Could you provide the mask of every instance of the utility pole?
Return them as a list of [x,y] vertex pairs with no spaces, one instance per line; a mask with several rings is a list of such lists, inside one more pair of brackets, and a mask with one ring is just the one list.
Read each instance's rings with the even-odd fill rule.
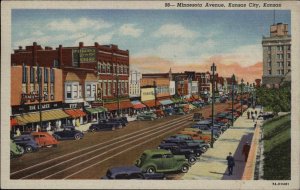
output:
[[234,88],[235,76],[233,73],[232,77],[231,81],[232,79],[232,128],[234,124],[233,112],[234,98]]
[[154,89],[155,103],[155,110],[157,107],[157,97],[156,86],[156,82],[154,79],[153,84]]
[[38,77],[37,75],[39,90],[38,98],[39,104],[39,109],[40,125],[41,130],[42,128],[42,107],[41,103],[42,99],[42,78],[40,70],[41,70],[38,64],[37,69]]
[[213,136],[214,120],[214,110],[215,94],[215,75],[216,67],[214,63],[213,64],[211,67],[212,75],[213,75],[212,78],[212,119],[211,134],[211,148],[213,148],[214,140]]

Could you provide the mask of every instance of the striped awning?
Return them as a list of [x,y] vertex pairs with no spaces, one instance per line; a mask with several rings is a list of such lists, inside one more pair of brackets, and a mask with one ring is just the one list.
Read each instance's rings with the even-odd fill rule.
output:
[[169,100],[171,99],[167,99],[165,100],[160,100],[159,102],[163,105],[168,105],[173,104],[173,101]]
[[119,103],[117,102],[110,103],[106,103],[105,102],[104,107],[108,109],[108,111],[118,110],[118,108],[123,109],[125,109],[133,107],[132,103],[128,100],[124,100],[126,101],[120,101]]
[[[144,104],[148,107],[155,107],[155,100],[147,100],[149,101],[144,101],[143,104]],[[156,105],[158,106],[161,105],[159,101],[156,101]]]
[[[42,111],[42,121],[58,120],[59,119],[71,117],[62,110],[50,110],[48,111]],[[39,122],[40,120],[40,114],[39,112],[35,112],[33,113],[29,113],[20,115],[15,117],[18,123],[20,122],[24,124],[33,123]]]
[[89,113],[89,114],[93,114],[105,112],[108,110],[106,108],[101,106],[102,107],[90,108],[85,108],[85,111]]
[[132,105],[133,103],[133,108],[135,109],[139,109],[147,107],[139,101],[135,100],[137,101],[131,101]]
[[64,110],[64,112],[65,112],[73,118],[77,118],[81,117],[86,116],[86,113],[82,111],[79,109],[67,109],[69,110]]

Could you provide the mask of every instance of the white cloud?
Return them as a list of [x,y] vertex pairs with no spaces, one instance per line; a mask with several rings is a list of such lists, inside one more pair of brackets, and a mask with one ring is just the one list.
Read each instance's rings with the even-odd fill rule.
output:
[[63,19],[58,21],[56,20],[50,22],[46,25],[50,30],[61,31],[73,31],[73,32],[85,30],[87,29],[98,30],[106,28],[109,28],[113,25],[101,19],[99,19],[95,20],[87,18],[80,18],[79,20]]
[[136,38],[140,36],[142,34],[143,30],[143,29],[138,28],[137,29],[136,24],[125,24],[121,26],[119,30],[120,35],[129,36]]
[[114,35],[114,32],[110,32],[110,33],[99,35],[95,37],[95,42],[99,42],[99,44],[102,44],[111,43],[113,35]]
[[39,30],[36,31],[35,31],[31,34],[35,36],[41,36],[45,34]]
[[154,36],[157,37],[162,37],[179,38],[194,38],[197,36],[196,32],[195,32],[184,27],[183,25],[179,24],[166,24],[162,26],[155,32],[154,31]]

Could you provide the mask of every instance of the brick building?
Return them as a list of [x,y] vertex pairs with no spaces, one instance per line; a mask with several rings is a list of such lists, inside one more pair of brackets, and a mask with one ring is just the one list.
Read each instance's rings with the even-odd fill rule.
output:
[[263,51],[263,71],[262,84],[268,87],[279,87],[279,85],[286,75],[291,72],[291,35],[288,34],[288,24],[277,23],[270,26],[270,37],[263,37],[262,41]]
[[81,42],[76,47],[64,47],[61,45],[55,49],[48,47],[43,48],[35,42],[34,42],[32,46],[26,46],[25,49],[19,47],[11,56],[11,65],[24,65],[34,66],[38,65],[42,67],[54,68],[58,68],[62,70],[63,86],[63,98],[64,108],[80,109],[85,108],[91,115],[94,114],[98,117],[98,113],[102,113],[105,109],[101,109],[102,105],[111,112],[115,114],[118,109],[127,113],[132,105],[129,99],[129,87],[128,83],[129,73],[129,50],[121,50],[115,45],[100,45],[96,43],[92,46],[86,46]]

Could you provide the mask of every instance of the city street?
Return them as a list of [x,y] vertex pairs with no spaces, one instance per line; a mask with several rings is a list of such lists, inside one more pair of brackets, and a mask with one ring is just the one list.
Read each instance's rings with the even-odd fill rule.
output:
[[[175,133],[181,129],[191,126],[192,113],[200,110],[198,109],[189,114],[182,116],[171,116],[153,121],[137,121],[131,122],[125,128],[113,131],[104,131],[92,133],[86,133],[83,139],[78,141],[61,141],[57,148],[45,148],[36,153],[26,154],[18,159],[11,160],[11,178],[16,179],[99,179],[104,176],[108,168],[112,167],[130,165],[134,164],[144,150],[149,149],[155,149],[163,139]],[[231,103],[215,104],[216,113],[220,112],[231,106]],[[205,106],[201,111],[206,118],[211,114],[211,106]],[[217,140],[216,148],[220,147]]]

